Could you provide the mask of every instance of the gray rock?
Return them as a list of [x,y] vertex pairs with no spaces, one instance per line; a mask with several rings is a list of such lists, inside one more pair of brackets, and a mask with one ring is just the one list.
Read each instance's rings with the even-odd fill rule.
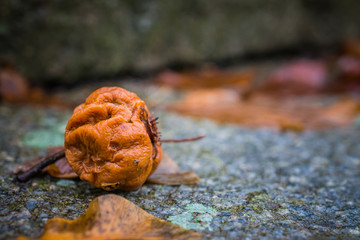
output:
[[58,180],[56,183],[56,185],[63,187],[75,187],[75,182],[73,180],[61,179],[62,180]]
[[26,208],[30,210],[34,210],[37,206],[38,202],[34,199],[31,199],[27,201],[26,204]]
[[[298,134],[277,132],[269,129],[248,129],[230,125],[220,125],[204,120],[196,120],[157,110],[160,129],[164,138],[179,138],[206,134],[206,138],[196,142],[177,144],[163,144],[164,151],[177,162],[182,170],[193,170],[201,177],[200,183],[193,186],[165,186],[146,184],[136,191],[130,192],[114,191],[118,195],[123,196],[154,216],[180,224],[185,227],[194,229],[202,234],[205,239],[359,239],[360,213],[360,159],[360,128],[334,129],[319,132],[307,131]],[[25,233],[32,238],[39,237],[43,229],[45,220],[55,216],[73,220],[83,214],[93,199],[108,192],[92,187],[89,183],[78,180],[59,180],[46,176],[38,177],[27,183],[18,183],[10,173],[20,164],[44,153],[45,149],[26,144],[22,138],[28,131],[47,130],[54,134],[53,128],[63,124],[70,115],[71,111],[38,108],[3,106],[6,110],[0,111],[0,122],[4,127],[0,139],[0,152],[14,157],[14,161],[0,161],[0,239],[13,239]],[[52,125],[42,125],[40,119],[54,118]],[[146,95],[146,99],[151,99],[151,95]]]
[[45,213],[41,213],[39,216],[39,218],[48,218],[49,216],[49,215]]

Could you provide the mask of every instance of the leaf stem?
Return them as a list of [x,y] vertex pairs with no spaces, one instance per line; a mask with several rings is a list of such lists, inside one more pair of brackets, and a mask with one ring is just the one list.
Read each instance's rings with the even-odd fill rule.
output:
[[201,139],[205,137],[206,136],[200,136],[191,138],[179,139],[160,139],[160,142],[163,143],[172,143],[172,142],[174,143],[183,142],[196,141]]

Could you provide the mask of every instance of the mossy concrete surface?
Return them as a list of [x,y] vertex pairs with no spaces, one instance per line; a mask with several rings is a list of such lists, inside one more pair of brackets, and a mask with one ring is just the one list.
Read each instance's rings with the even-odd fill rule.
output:
[[359,18],[360,1],[342,1],[334,0],[320,1],[298,0],[289,1],[277,0],[221,0],[189,0],[175,1],[153,0],[148,1],[134,0],[119,1],[115,0],[101,1],[97,0],[79,1],[41,1],[2,0],[0,6],[0,58],[11,61],[34,83],[71,83],[84,80],[84,76],[114,75],[120,71],[153,69],[174,62],[193,62],[214,59],[224,59],[251,53],[259,53],[297,46],[305,44],[323,47],[351,38],[360,37]]
[[[201,177],[200,182],[193,186],[166,186],[146,184],[134,192],[113,192],[124,197],[155,216],[201,233],[205,239],[360,239],[360,159],[360,130],[355,127],[346,129],[317,132],[306,131],[302,133],[281,133],[267,129],[252,130],[234,126],[218,125],[210,121],[185,118],[157,109],[153,109],[160,118],[159,126],[164,138],[187,137],[206,134],[206,138],[200,141],[178,144],[163,144],[164,151],[176,161],[182,170],[193,170]],[[94,198],[107,192],[90,186],[90,184],[77,179],[71,180],[58,179],[47,176],[40,176],[26,183],[18,183],[12,173],[17,166],[24,162],[45,154],[46,150],[42,142],[37,145],[37,136],[42,139],[44,131],[57,138],[58,129],[71,116],[71,110],[23,106],[4,105],[0,105],[0,239],[14,239],[20,235],[39,237],[47,220],[53,217],[75,219],[83,213]],[[137,85],[132,83],[126,87],[137,92],[150,103],[158,101],[160,96],[168,96],[161,90],[157,91],[143,84]],[[79,93],[73,90],[73,94],[80,98]],[[27,140],[31,132],[32,141]]]

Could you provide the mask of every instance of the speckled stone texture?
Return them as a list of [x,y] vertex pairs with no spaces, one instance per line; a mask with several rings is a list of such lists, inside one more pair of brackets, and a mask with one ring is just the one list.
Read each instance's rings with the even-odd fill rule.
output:
[[[165,186],[146,184],[135,192],[116,192],[155,216],[198,231],[207,239],[360,239],[360,233],[360,144],[360,130],[353,127],[347,129],[329,130],[321,132],[281,133],[266,129],[253,130],[234,126],[221,126],[206,120],[196,120],[182,117],[163,111],[155,110],[160,117],[160,129],[164,138],[183,137],[206,134],[206,138],[196,142],[177,144],[163,144],[164,149],[180,166],[184,170],[193,170],[202,178],[196,186]],[[0,124],[1,128],[0,147],[0,239],[14,239],[20,235],[35,237],[40,236],[45,222],[54,216],[73,219],[81,215],[94,198],[108,192],[91,187],[89,183],[78,180],[60,180],[48,176],[36,178],[26,183],[20,183],[15,180],[11,173],[19,164],[45,153],[45,144],[36,147],[36,132],[40,130],[54,136],[54,145],[61,136],[61,128],[72,112],[49,108],[0,105]],[[151,96],[144,96],[147,100],[160,95]],[[53,144],[50,137],[47,144]]]

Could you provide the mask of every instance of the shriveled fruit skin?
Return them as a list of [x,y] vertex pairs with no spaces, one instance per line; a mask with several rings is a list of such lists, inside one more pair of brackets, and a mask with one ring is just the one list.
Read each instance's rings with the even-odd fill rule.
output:
[[[155,170],[159,163],[161,158],[161,144],[150,137],[145,124],[151,122],[147,119],[150,115],[144,102],[135,94],[119,87],[104,87],[95,91],[88,97],[84,103],[75,108],[73,114],[67,123],[65,134],[65,141],[66,157],[70,165],[80,178],[89,182],[94,186],[108,190],[118,189],[127,191],[136,190],[144,183],[149,175]],[[157,129],[155,121],[151,121],[153,128]]]

